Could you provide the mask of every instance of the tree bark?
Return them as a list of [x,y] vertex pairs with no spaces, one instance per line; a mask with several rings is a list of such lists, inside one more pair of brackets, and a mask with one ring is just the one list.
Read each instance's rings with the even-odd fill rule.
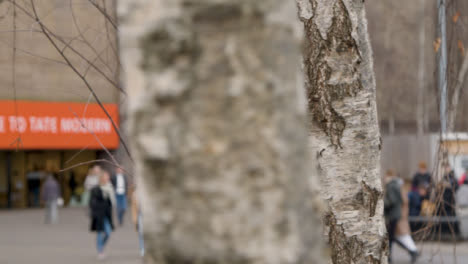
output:
[[382,187],[380,176],[380,152],[381,144],[378,125],[372,55],[368,34],[363,1],[349,0],[297,0],[300,10],[300,19],[304,25],[306,40],[304,55],[304,66],[309,103],[310,121],[310,146],[319,164],[322,187],[321,195],[328,205],[325,221],[333,263],[387,263],[387,244],[383,215]]
[[468,70],[468,55],[465,55],[463,61],[462,65],[458,74],[458,75],[455,87],[451,98],[451,103],[448,115],[448,125],[447,132],[455,132],[455,127],[458,107],[459,101],[461,94],[462,89],[465,82],[466,76],[466,74]]
[[129,131],[136,170],[138,188],[142,195],[142,204],[149,263],[279,263],[322,263],[321,236],[322,229],[316,213],[321,204],[319,196],[314,194],[315,168],[307,150],[306,105],[298,106],[303,79],[299,73],[301,28],[295,16],[297,9],[292,1],[268,0],[153,0],[149,1],[121,0],[119,4],[121,51],[129,100]]

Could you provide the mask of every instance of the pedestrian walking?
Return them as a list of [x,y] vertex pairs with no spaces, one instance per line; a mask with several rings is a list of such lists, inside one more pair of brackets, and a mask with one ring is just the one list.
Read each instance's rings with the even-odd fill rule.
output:
[[401,194],[400,187],[399,179],[397,178],[392,170],[388,170],[384,179],[386,183],[385,187],[384,206],[384,212],[389,242],[389,263],[391,263],[392,249],[392,245],[395,240],[395,236],[397,224],[401,217],[401,208],[403,203]]
[[45,204],[46,211],[45,220],[45,224],[55,224],[58,220],[58,200],[61,196],[60,186],[58,182],[53,174],[49,174],[46,179],[43,185],[41,199]]
[[400,190],[402,201],[401,212],[401,216],[397,224],[395,234],[395,240],[401,247],[407,251],[411,258],[411,263],[416,263],[417,258],[419,257],[419,253],[417,248],[412,237],[409,222],[409,201],[408,196],[403,184],[400,184]]
[[115,204],[115,196],[112,185],[110,183],[110,178],[108,172],[103,171],[99,182],[99,186],[94,187],[91,191],[90,203],[91,221],[91,231],[97,232],[97,245],[98,259],[105,259],[104,249],[107,243],[114,228],[113,221],[113,207]]
[[82,200],[82,205],[87,206],[89,206],[90,196],[91,191],[94,187],[99,186],[99,180],[101,176],[102,172],[102,170],[100,166],[96,164],[97,165],[94,165],[89,169],[88,174],[85,179],[84,186],[84,191],[82,195],[81,202]]
[[125,213],[127,208],[127,201],[128,183],[127,178],[123,171],[119,166],[116,170],[116,172],[112,177],[111,181],[116,195],[117,209],[117,214],[120,227],[121,226],[123,225]]
[[137,192],[135,186],[132,192],[131,203],[131,205],[132,219],[138,234],[139,244],[140,254],[143,258],[144,257],[145,251],[144,243],[143,230],[143,219],[140,202],[139,201]]

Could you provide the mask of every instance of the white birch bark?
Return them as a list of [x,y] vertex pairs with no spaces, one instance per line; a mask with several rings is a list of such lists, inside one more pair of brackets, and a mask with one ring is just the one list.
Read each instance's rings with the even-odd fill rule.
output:
[[465,82],[466,76],[466,74],[468,70],[468,56],[466,55],[465,54],[461,68],[458,74],[456,83],[453,94],[452,95],[450,109],[448,115],[448,132],[455,132],[456,117],[457,115],[458,105],[461,94],[462,88]]
[[383,215],[382,186],[380,176],[380,141],[376,105],[376,90],[373,69],[372,53],[369,41],[363,1],[347,0],[297,0],[300,10],[300,19],[304,24],[306,39],[304,59],[311,125],[310,132],[310,147],[319,163],[322,186],[322,197],[327,202],[328,210],[325,217],[332,263],[387,263],[387,244]]
[[298,107],[298,82],[301,87],[304,79],[298,79],[300,57],[299,46],[301,38],[294,2],[278,0],[123,0],[119,1],[121,51],[129,100],[129,130],[136,167],[137,184],[141,192],[148,263],[246,263],[322,263],[320,220],[314,213],[320,206],[318,195],[313,196],[314,168],[306,147],[307,137],[305,107]]

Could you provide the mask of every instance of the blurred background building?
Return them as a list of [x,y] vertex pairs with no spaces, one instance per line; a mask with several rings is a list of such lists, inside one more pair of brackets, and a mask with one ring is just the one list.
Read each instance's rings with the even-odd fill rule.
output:
[[[20,208],[36,206],[33,196],[37,194],[37,185],[46,173],[57,173],[66,201],[70,198],[70,181],[73,176],[79,189],[87,173],[90,162],[101,156],[105,149],[114,150],[119,147],[119,139],[110,121],[98,104],[84,81],[86,81],[103,103],[117,126],[119,122],[119,98],[118,79],[119,67],[116,31],[110,22],[115,18],[114,1],[100,1],[99,5],[91,1],[70,1],[52,0],[50,1],[34,1],[37,14],[46,28],[47,36],[39,24],[34,21],[34,8],[25,1],[17,1],[18,5],[0,5],[0,208]],[[113,16],[105,18],[103,12]],[[75,71],[80,72],[81,78]]]
[[[29,206],[31,193],[29,186],[37,171],[54,172],[73,167],[59,175],[66,201],[70,195],[68,184],[72,174],[81,185],[91,161],[106,156],[104,148],[109,149],[118,158],[119,162],[128,163],[128,157],[119,146],[119,139],[107,117],[97,104],[86,83],[90,86],[112,115],[117,126],[124,120],[119,112],[125,97],[119,89],[119,73],[118,44],[116,36],[115,0],[93,1],[71,1],[51,0],[47,1],[34,1],[36,10],[49,35],[49,39],[35,20],[32,6],[26,1],[19,1],[16,9],[11,5],[0,5],[0,119],[0,208],[11,207],[20,208]],[[436,1],[418,0],[413,1],[396,0],[392,1],[367,1],[367,11],[369,22],[369,31],[374,53],[374,66],[376,74],[379,118],[383,144],[382,153],[382,169],[394,168],[403,178],[410,178],[420,161],[425,161],[432,169],[437,158],[440,136],[439,95],[437,84],[438,25]],[[447,12],[448,52],[449,56],[448,81],[448,111],[456,109],[458,113],[453,133],[462,133],[468,130],[468,119],[464,116],[468,109],[468,94],[462,88],[456,108],[450,104],[465,55],[465,47],[468,43],[467,31],[468,15],[462,10],[468,10],[468,1],[448,1]],[[455,148],[453,142],[468,144],[468,138],[461,134],[446,136],[450,150],[457,159],[453,162],[457,172],[464,170],[464,165],[468,166],[468,148]]]
[[[440,43],[437,1],[418,0],[412,1],[397,0],[393,1],[370,1],[366,3],[369,22],[369,32],[374,53],[374,65],[377,83],[378,111],[383,142],[382,155],[382,170],[393,168],[404,178],[410,178],[416,170],[419,162],[424,161],[434,170],[438,156],[441,127],[439,105],[440,100],[438,82],[438,57],[440,50]],[[459,93],[455,92],[465,54],[465,48],[468,44],[468,13],[468,1],[447,1],[446,18],[448,63],[447,80],[447,112],[457,111],[454,127],[447,136],[452,165],[459,174],[468,168],[468,152],[464,152],[463,148],[453,148],[454,144],[468,144],[467,138],[463,133],[468,130],[468,119],[465,114],[468,110],[468,94],[464,89],[467,85],[463,82]],[[457,105],[452,105],[453,97],[460,98]]]

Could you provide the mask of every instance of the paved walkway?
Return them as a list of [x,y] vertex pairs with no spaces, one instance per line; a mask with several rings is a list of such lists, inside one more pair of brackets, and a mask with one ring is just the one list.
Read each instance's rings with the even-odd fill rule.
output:
[[[96,257],[95,244],[95,234],[88,231],[88,219],[83,209],[61,209],[60,214],[60,223],[56,225],[43,225],[43,210],[0,211],[0,264],[93,264],[97,263],[114,264],[142,264],[141,259],[138,254],[138,245],[136,233],[128,220],[123,228],[118,228],[113,234],[107,249],[108,258],[104,261],[98,261]],[[468,242],[457,244],[456,248],[452,243],[434,243],[418,244],[418,248],[422,250],[423,255],[418,262],[422,264],[429,263],[437,264],[468,263]],[[399,247],[395,245],[394,264],[404,264],[409,263],[409,256]]]
[[132,225],[128,220],[124,227],[116,229],[111,238],[106,251],[108,258],[104,261],[98,261],[96,257],[95,240],[95,234],[88,231],[89,221],[83,209],[64,209],[60,211],[60,222],[56,225],[43,225],[43,210],[0,211],[0,264],[92,264],[96,263],[121,264],[138,264],[142,263],[138,253],[138,244],[137,237]]
[[[422,253],[421,257],[418,260],[417,264],[463,264],[468,263],[468,242],[453,244],[455,243],[441,242],[432,242],[430,243],[418,243],[417,246]],[[394,264],[410,264],[410,258],[408,254],[402,249],[398,245],[394,245]]]

